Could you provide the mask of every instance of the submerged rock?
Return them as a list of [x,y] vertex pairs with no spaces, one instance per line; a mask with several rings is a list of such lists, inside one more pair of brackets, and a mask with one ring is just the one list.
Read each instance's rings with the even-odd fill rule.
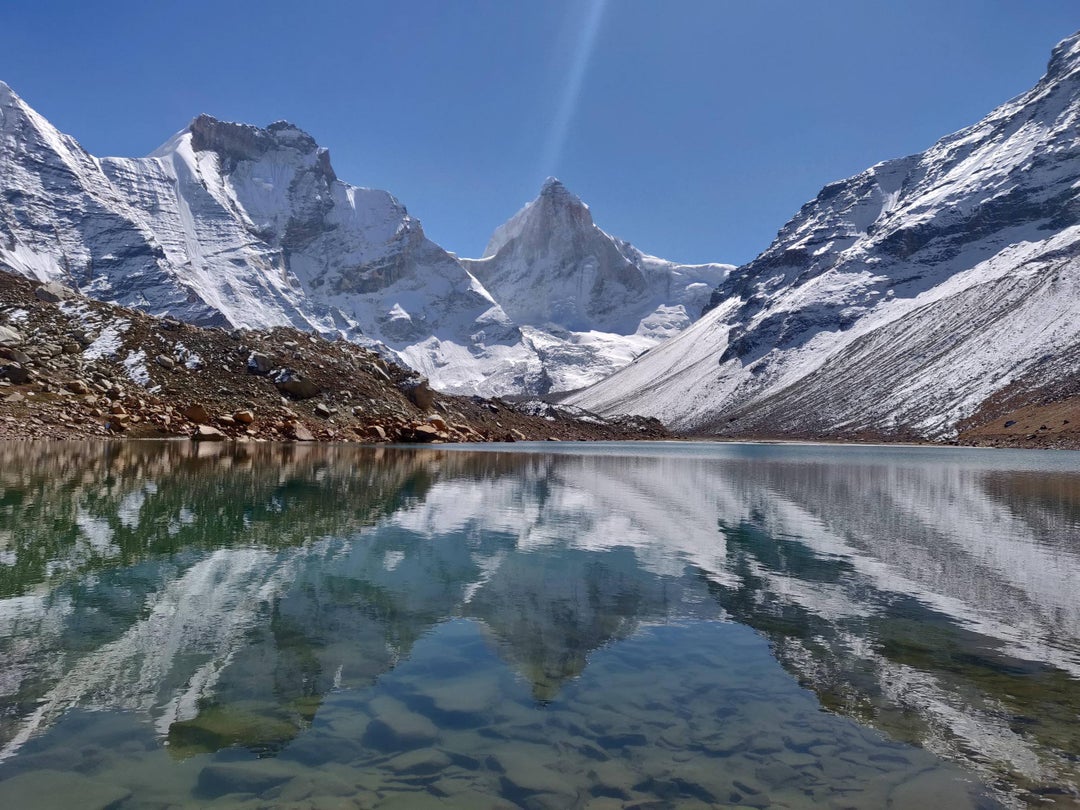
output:
[[88,778],[76,773],[51,770],[38,770],[20,774],[0,782],[0,807],[21,810],[52,810],[57,807],[78,808],[82,810],[111,810],[132,795],[127,789]]
[[287,782],[297,775],[295,770],[275,758],[266,758],[253,762],[238,762],[206,765],[199,774],[197,788],[200,795],[207,797],[216,797],[232,793],[260,794]]
[[364,744],[385,750],[417,748],[429,744],[438,737],[438,729],[430,719],[409,709],[404,703],[388,696],[380,696],[371,702],[371,707],[375,714],[364,735]]

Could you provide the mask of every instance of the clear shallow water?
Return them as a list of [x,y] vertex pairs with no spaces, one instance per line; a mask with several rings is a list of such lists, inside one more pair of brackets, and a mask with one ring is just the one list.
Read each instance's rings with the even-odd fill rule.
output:
[[913,807],[1076,806],[1080,775],[1080,455],[1065,453],[743,445],[550,445],[480,450],[249,446],[231,449],[131,443],[120,445],[0,445],[0,807],[449,807],[476,808]]

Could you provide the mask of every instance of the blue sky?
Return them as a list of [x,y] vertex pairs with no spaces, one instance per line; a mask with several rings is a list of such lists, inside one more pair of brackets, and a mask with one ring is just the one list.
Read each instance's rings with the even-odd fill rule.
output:
[[895,3],[855,0],[609,0],[348,2],[263,0],[259,2],[74,2],[13,0],[0,6],[0,77],[60,128],[98,155],[142,155],[152,150],[200,112],[254,124],[291,119],[329,148],[338,177],[355,184],[388,189],[406,204],[437,242],[464,255],[479,255],[493,229],[535,195],[546,174],[555,174],[590,205],[598,225],[656,255],[683,261],[747,261],[766,247],[782,224],[826,183],[855,173],[878,161],[922,150],[943,135],[969,124],[1038,81],[1054,43],[1080,29],[1080,9],[1074,0],[907,0]]

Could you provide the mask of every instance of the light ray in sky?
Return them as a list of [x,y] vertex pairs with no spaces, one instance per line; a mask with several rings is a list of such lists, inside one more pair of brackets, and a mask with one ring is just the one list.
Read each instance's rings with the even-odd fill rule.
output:
[[569,69],[560,103],[547,137],[541,166],[543,176],[553,175],[557,169],[577,107],[606,6],[608,0],[589,0],[586,15]]

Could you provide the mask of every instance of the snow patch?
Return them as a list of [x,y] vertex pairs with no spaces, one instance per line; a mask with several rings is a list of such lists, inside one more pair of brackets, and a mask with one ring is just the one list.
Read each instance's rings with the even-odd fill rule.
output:
[[137,384],[145,388],[149,386],[151,382],[151,378],[146,363],[146,352],[141,349],[136,351],[131,351],[123,363],[127,374],[130,379]]
[[[130,321],[119,319],[104,327],[101,332],[83,352],[84,360],[91,361],[101,359],[112,360],[117,356],[122,347],[122,335],[127,332],[130,326]],[[145,360],[145,352],[142,356]]]

